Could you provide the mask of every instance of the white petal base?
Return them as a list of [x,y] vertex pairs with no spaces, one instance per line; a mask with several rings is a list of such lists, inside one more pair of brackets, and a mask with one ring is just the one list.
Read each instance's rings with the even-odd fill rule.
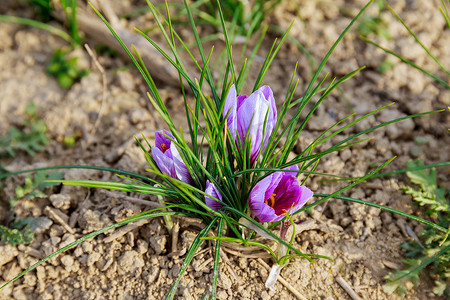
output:
[[265,286],[268,290],[269,289],[274,286],[277,281],[279,275],[281,271],[281,266],[277,264],[274,264],[266,281]]

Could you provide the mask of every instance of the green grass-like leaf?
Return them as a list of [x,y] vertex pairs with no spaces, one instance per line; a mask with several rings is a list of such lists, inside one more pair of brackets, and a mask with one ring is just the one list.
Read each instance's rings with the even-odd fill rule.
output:
[[0,21],[7,22],[16,23],[31,26],[48,31],[49,32],[60,37],[70,43],[73,43],[74,41],[71,36],[66,33],[66,32],[55,27],[41,22],[25,18],[4,15],[0,15]]
[[206,236],[210,231],[215,223],[219,220],[217,216],[213,221],[200,231],[192,243],[181,266],[177,277],[172,285],[166,298],[167,299],[173,299],[178,285],[183,275],[201,244],[202,244],[203,240],[202,238]]
[[159,210],[164,208],[158,208],[160,209],[151,210],[129,218],[117,223],[110,225],[86,235],[52,253],[36,263],[31,266],[12,279],[1,286],[0,285],[0,290],[23,276],[40,265],[63,252],[68,250],[85,241],[91,238],[99,235],[109,230],[117,228],[132,222],[138,221],[139,220],[168,215],[182,215],[185,213],[179,212],[175,212],[171,211],[167,212],[156,212]]
[[393,9],[391,6],[386,6],[389,10],[395,17],[405,28],[408,32],[415,40],[424,50],[430,58],[432,58],[435,62],[441,69],[443,71],[448,75],[450,76],[450,71],[442,65],[442,64],[420,40],[417,36],[410,28],[402,19]]
[[[217,289],[217,284],[219,276],[219,271],[220,253],[221,241],[217,239],[216,243],[214,255],[214,262],[212,274],[212,281],[211,300],[215,300],[216,299]],[[222,236],[222,234],[224,222],[224,218],[219,218],[219,223],[217,229],[217,235],[220,239]]]
[[[398,288],[398,295],[404,296],[407,291],[405,285],[401,282],[407,280],[411,281],[415,284],[417,284],[419,280],[418,273],[430,264],[441,258],[442,256],[450,251],[450,242],[448,242],[434,255],[429,257],[425,257],[420,259],[411,260],[407,260],[403,261],[410,267],[404,270],[397,271],[393,274],[389,274],[384,278],[389,282],[382,286],[386,293],[391,294]],[[448,268],[448,264],[449,260],[445,260]],[[437,291],[443,291],[441,289]]]

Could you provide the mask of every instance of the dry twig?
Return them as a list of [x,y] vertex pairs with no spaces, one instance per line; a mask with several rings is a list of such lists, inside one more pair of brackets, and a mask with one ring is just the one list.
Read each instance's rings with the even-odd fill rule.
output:
[[143,219],[127,225],[123,227],[122,227],[114,232],[109,236],[104,239],[103,242],[107,243],[111,242],[116,239],[137,228],[141,226],[150,222],[150,220],[148,219]]
[[229,272],[235,280],[237,283],[241,283],[241,281],[239,277],[236,273],[231,266],[231,263],[228,257],[224,251],[220,251],[220,256],[225,262],[225,264]]
[[107,98],[107,80],[105,71],[103,67],[98,61],[95,54],[91,49],[88,44],[85,44],[84,46],[87,52],[92,59],[94,63],[99,70],[102,75],[102,91],[101,104],[99,112],[96,120],[93,127],[88,135],[87,141],[85,145],[85,148],[91,144],[92,138],[95,134],[100,122],[104,112],[105,102]]
[[172,253],[175,253],[177,251],[177,247],[179,234],[179,223],[177,219],[174,223],[172,230],[172,250],[171,248]]
[[47,206],[45,209],[45,211],[47,211],[51,217],[52,218],[63,226],[63,228],[67,230],[69,233],[73,234],[75,233],[74,229],[69,226],[52,208]]
[[339,275],[336,279],[336,281],[349,295],[353,300],[363,300],[359,296],[345,280],[340,276]]

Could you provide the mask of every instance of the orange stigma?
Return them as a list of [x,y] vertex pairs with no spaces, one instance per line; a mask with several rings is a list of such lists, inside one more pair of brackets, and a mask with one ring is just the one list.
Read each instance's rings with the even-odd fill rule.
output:
[[276,194],[274,193],[273,193],[268,200],[265,201],[265,205],[266,204],[273,208],[275,203],[275,198]]
[[162,152],[164,153],[168,150],[167,146],[163,143],[161,145]]

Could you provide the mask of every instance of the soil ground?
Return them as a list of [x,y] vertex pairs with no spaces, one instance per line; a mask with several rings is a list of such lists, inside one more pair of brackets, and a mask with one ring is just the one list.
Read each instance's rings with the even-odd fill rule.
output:
[[[146,163],[143,153],[132,138],[143,130],[152,144],[155,131],[165,128],[162,120],[146,102],[144,82],[133,68],[121,68],[130,62],[107,54],[99,54],[99,61],[106,70],[108,97],[103,100],[104,110],[99,114],[102,103],[102,76],[85,53],[79,49],[80,63],[91,70],[90,74],[67,90],[61,89],[55,79],[48,76],[45,70],[53,50],[67,45],[63,40],[45,31],[17,24],[0,23],[0,132],[2,136],[13,126],[22,122],[26,105],[33,101],[47,126],[51,140],[45,151],[33,157],[23,154],[1,162],[11,171],[58,165],[90,165],[110,167],[145,174]],[[179,224],[178,242],[174,245],[162,220],[155,219],[104,234],[83,243],[33,270],[0,292],[0,299],[160,299],[164,297],[180,268],[186,251],[202,224],[190,220],[176,219]],[[399,216],[357,204],[332,199],[318,210],[298,216],[304,222],[293,243],[304,252],[330,256],[334,262],[323,259],[314,264],[299,259],[282,269],[281,276],[307,299],[351,299],[335,280],[339,275],[364,299],[397,299],[396,295],[387,296],[382,290],[383,276],[402,265],[401,244],[412,238],[407,233],[407,225],[418,235],[424,227]],[[332,143],[380,123],[411,114],[445,108],[450,105],[450,92],[423,74],[359,39],[354,27],[337,47],[324,70],[337,79],[362,66],[367,67],[335,91],[321,104],[301,136],[296,151],[300,151],[336,121],[352,113],[361,116],[391,102],[395,104],[333,138]],[[44,217],[51,225],[35,235],[33,243],[14,247],[0,242],[0,285],[40,259],[83,235],[151,208],[155,203],[153,196],[63,186],[48,191],[49,198],[21,202],[16,212],[20,216]],[[360,176],[394,156],[398,156],[385,170],[403,169],[409,159],[422,159],[427,164],[449,161],[449,137],[450,112],[445,112],[405,121],[379,129],[367,135],[371,140],[328,156],[319,163],[317,171],[346,176]],[[328,1],[299,0],[282,2],[266,21],[285,30],[295,20],[291,35],[309,50],[317,61],[321,60],[338,36],[363,5],[364,1]],[[222,258],[217,297],[221,299],[297,299],[280,281],[271,291],[263,288],[268,272],[261,262],[271,265],[271,260],[263,254],[258,260],[251,252],[229,246],[226,258]],[[445,66],[450,66],[450,33],[438,9],[439,1],[398,0],[388,2]],[[311,77],[312,66],[295,44],[287,41],[272,64],[264,83],[271,86],[279,107],[284,99],[295,64],[299,62],[297,73],[299,84],[294,99],[301,97]],[[405,175],[371,180],[350,190],[345,195],[389,206],[413,214],[423,214],[399,188],[409,183]],[[385,11],[384,24],[392,38],[388,40],[373,33],[369,37],[396,51],[432,72],[442,75],[441,71],[393,16]],[[179,299],[199,299],[210,290],[213,244],[204,243],[181,281],[177,294]],[[156,82],[176,124],[186,129],[181,91],[162,82]],[[424,271],[418,286],[410,289],[405,299],[437,299],[432,292],[432,277]],[[114,175],[104,172],[73,169],[65,171],[65,179],[118,180]],[[9,178],[0,196],[0,220],[5,217],[9,198],[14,196],[15,187],[24,182],[24,176]],[[315,193],[332,193],[343,184],[323,181],[323,177],[314,176],[306,183]],[[33,18],[33,12],[15,1],[4,1],[0,13]],[[124,26],[130,29],[147,27],[155,23],[150,14],[144,14],[125,21]],[[280,35],[270,28],[253,67],[257,71],[274,38]],[[119,15],[145,6],[145,1],[128,1],[115,2],[113,7]],[[450,186],[449,170],[439,169],[440,185]],[[256,77],[256,71],[250,74],[243,92],[250,92]],[[81,138],[71,147],[64,145],[63,140],[76,134]],[[181,35],[189,42],[193,41],[191,30],[180,28]],[[379,67],[388,58],[393,66],[381,74]],[[203,36],[216,30],[205,25],[200,32]],[[364,15],[377,16],[375,4]],[[220,40],[207,45],[206,50],[213,44],[219,49],[224,47]],[[257,36],[244,54],[249,56]],[[93,47],[96,42],[87,35],[86,40]],[[417,137],[423,138],[424,144],[415,143]],[[232,49],[238,54],[241,45]]]

